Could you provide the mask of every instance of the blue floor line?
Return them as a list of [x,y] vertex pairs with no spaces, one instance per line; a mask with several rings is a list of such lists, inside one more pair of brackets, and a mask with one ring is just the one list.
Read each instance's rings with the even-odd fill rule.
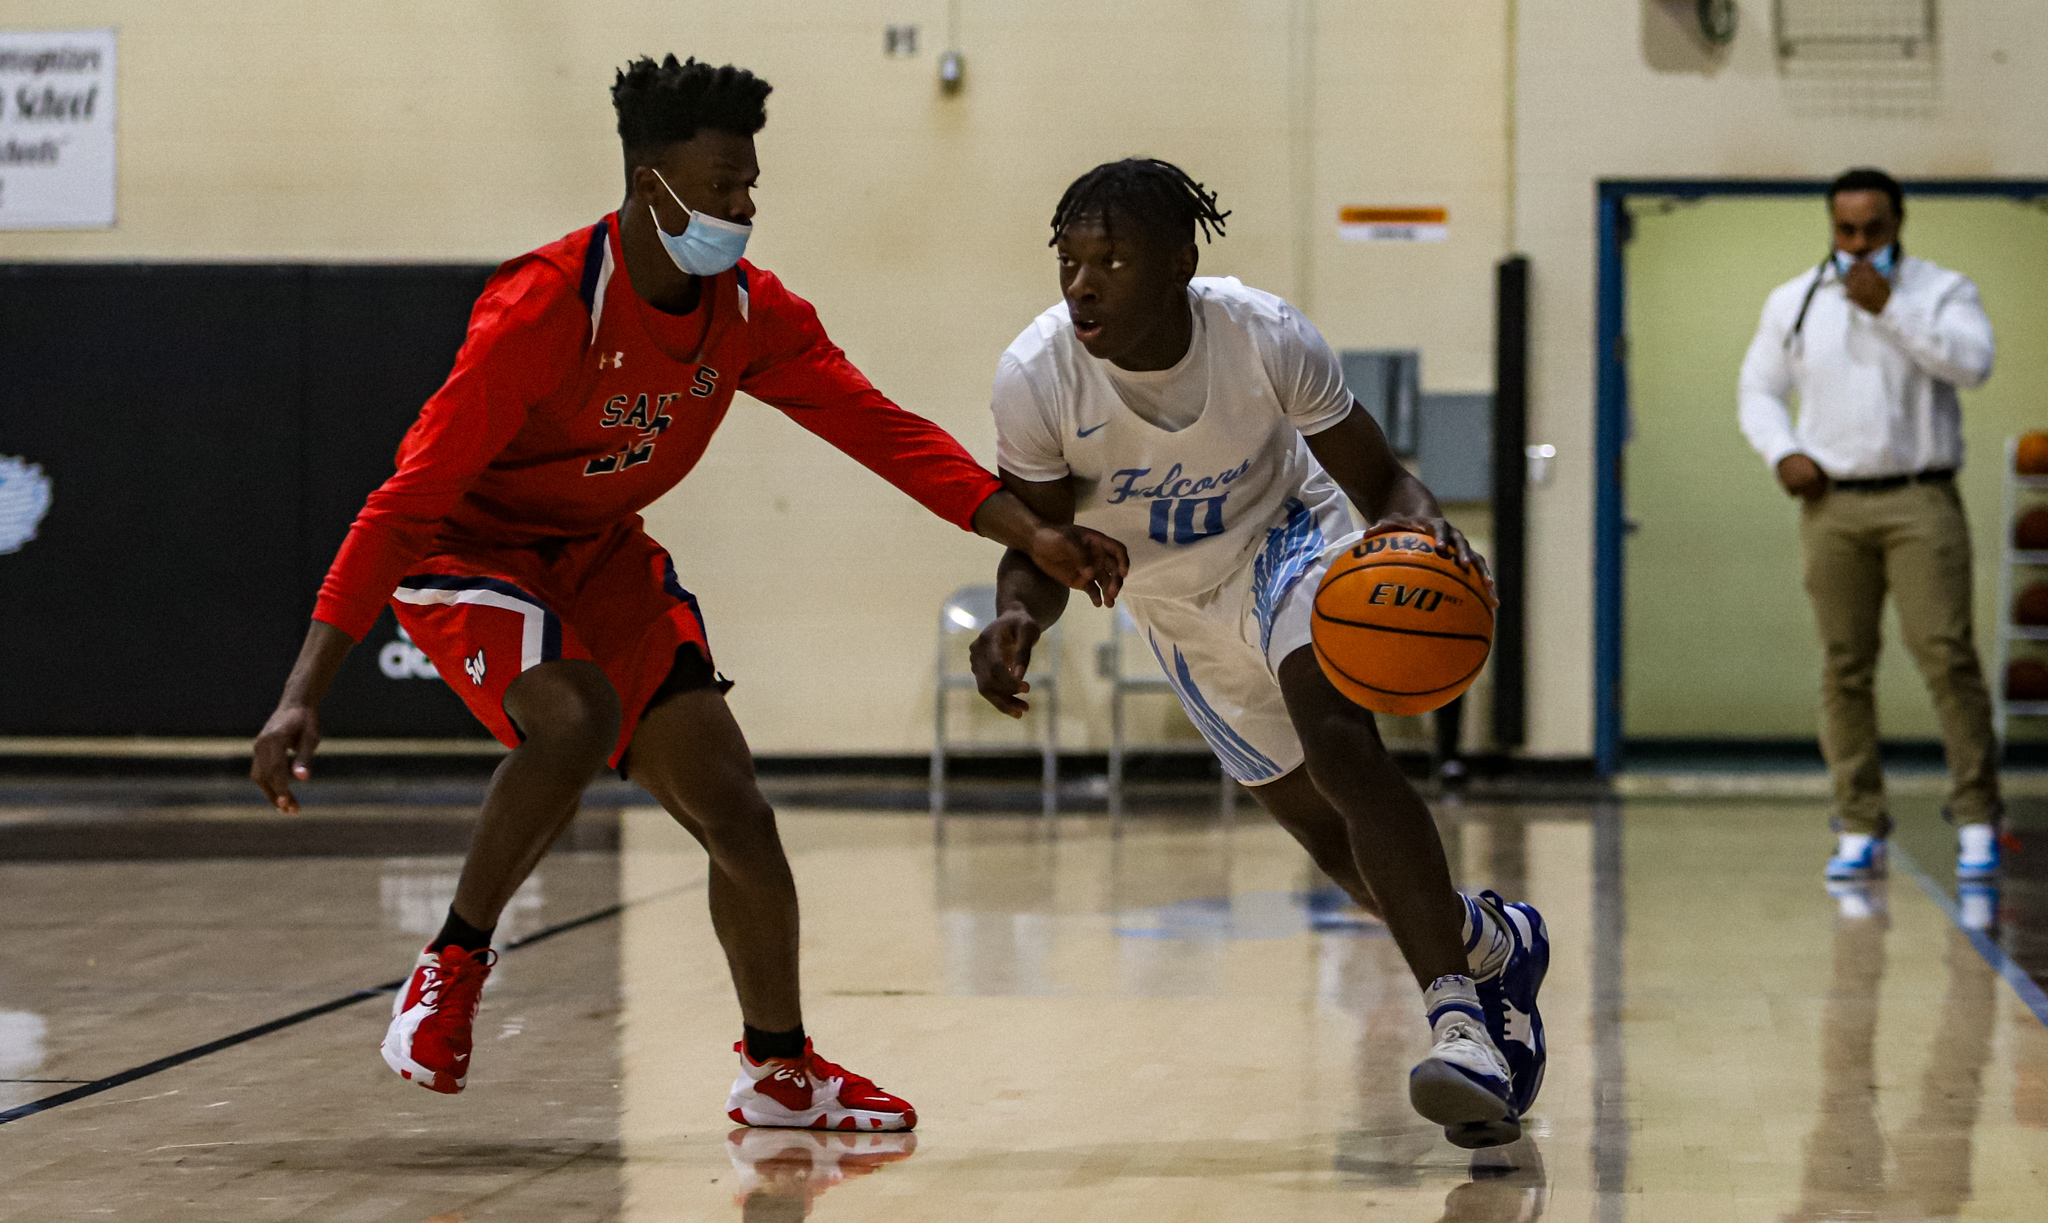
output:
[[1970,929],[1963,924],[1958,903],[1900,847],[1895,842],[1888,848],[1892,860],[1904,867],[1906,873],[1927,897],[1936,904],[1968,939],[1982,957],[2006,982],[2039,1021],[2048,1027],[2048,993],[1991,938],[1982,931]]

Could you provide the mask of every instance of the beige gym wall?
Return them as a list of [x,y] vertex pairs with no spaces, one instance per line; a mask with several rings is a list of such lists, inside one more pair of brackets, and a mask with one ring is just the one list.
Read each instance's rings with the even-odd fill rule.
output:
[[[952,4],[968,76],[959,96],[942,97],[935,78],[949,23],[947,0],[808,3],[337,3],[319,6],[119,0],[6,0],[0,28],[120,27],[119,225],[108,232],[0,233],[2,259],[499,260],[561,235],[617,205],[622,181],[606,91],[614,68],[634,54],[669,50],[748,65],[773,82],[754,257],[816,303],[831,333],[886,392],[953,431],[986,463],[994,459],[985,397],[997,354],[1057,293],[1045,222],[1064,185],[1095,162],[1137,152],[1177,160],[1221,192],[1231,236],[1204,251],[1204,267],[1301,300],[1338,346],[1421,347],[1428,390],[1490,388],[1491,267],[1506,245],[1505,4],[1269,2]],[[771,410],[742,402],[691,479],[647,515],[705,607],[721,664],[742,682],[731,698],[759,751],[910,752],[929,745],[935,610],[951,588],[992,578],[994,547],[947,526]],[[1335,213],[1342,204],[1443,204],[1451,210],[1451,241],[1430,245],[1340,244]],[[1065,740],[1073,748],[1106,742],[1106,709],[1089,661],[1107,618],[1089,610],[1069,623]],[[917,57],[883,57],[885,23],[920,26]],[[1162,708],[1144,733],[1189,733]]]
[[[984,397],[996,353],[1054,293],[1043,222],[1064,183],[1098,159],[1141,151],[1184,161],[1236,210],[1230,238],[1205,252],[1205,266],[1301,299],[1341,346],[1420,345],[1430,390],[1485,389],[1490,383],[1491,262],[1515,246],[1533,257],[1531,440],[1559,447],[1555,479],[1531,496],[1530,749],[1581,756],[1591,748],[1594,204],[1600,178],[1659,176],[1824,176],[1866,161],[1908,176],[2048,174],[2048,30],[2037,0],[1942,5],[1937,74],[1901,85],[1880,75],[1814,80],[1777,64],[1766,0],[1744,0],[1735,44],[1717,56],[1686,40],[1682,0],[1503,0],[1450,6],[1415,0],[1002,5],[956,0],[968,85],[950,100],[934,84],[947,2],[849,3],[325,4],[5,0],[5,28],[121,27],[120,226],[103,233],[0,234],[0,258],[499,259],[561,234],[616,204],[619,170],[603,87],[626,55],[669,47],[751,64],[778,85],[765,135],[760,259],[816,302],[833,333],[884,388],[991,456]],[[721,658],[743,681],[733,698],[760,748],[775,751],[916,751],[928,736],[932,615],[943,592],[990,572],[989,547],[942,525],[772,412],[739,410],[698,474],[651,517],[704,599]],[[1345,245],[1335,239],[1335,209],[1350,204],[1446,204],[1453,237],[1441,246]],[[1069,637],[1070,744],[1102,743],[1101,701],[1084,665],[1103,618],[1086,614]],[[882,25],[918,23],[921,55],[884,59]]]

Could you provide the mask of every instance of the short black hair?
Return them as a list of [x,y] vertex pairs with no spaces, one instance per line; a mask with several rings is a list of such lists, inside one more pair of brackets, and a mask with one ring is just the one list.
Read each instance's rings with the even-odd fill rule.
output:
[[1085,219],[1098,219],[1108,231],[1113,213],[1166,240],[1192,244],[1198,224],[1206,242],[1224,234],[1224,220],[1230,213],[1216,209],[1217,197],[1175,164],[1152,158],[1129,158],[1099,165],[1073,182],[1062,196],[1051,222],[1053,236],[1048,245],[1055,244],[1070,227]]
[[748,137],[758,133],[766,124],[765,100],[773,87],[749,71],[730,64],[715,67],[692,58],[679,63],[671,53],[658,64],[648,56],[634,60],[618,72],[611,92],[629,175],[646,154],[661,147],[691,140],[702,127]]
[[1889,201],[1895,218],[1904,218],[1903,190],[1897,180],[1883,170],[1869,167],[1860,167],[1847,170],[1833,181],[1828,190],[1827,201],[1831,211],[1836,196],[1845,192],[1876,191],[1884,193]]

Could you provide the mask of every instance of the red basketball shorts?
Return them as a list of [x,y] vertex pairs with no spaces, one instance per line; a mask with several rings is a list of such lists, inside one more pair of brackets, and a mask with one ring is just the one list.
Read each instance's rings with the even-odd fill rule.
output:
[[546,541],[533,545],[469,549],[427,557],[393,592],[395,616],[442,677],[500,742],[515,748],[521,739],[503,705],[510,682],[532,667],[564,658],[596,662],[611,682],[622,704],[622,727],[610,761],[617,765],[648,703],[670,673],[679,647],[692,644],[711,662],[706,631],[695,597],[679,584],[670,557],[634,521],[593,537]]

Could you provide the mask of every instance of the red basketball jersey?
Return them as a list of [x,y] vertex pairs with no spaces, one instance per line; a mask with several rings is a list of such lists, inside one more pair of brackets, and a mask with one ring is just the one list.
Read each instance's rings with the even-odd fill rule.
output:
[[397,472],[368,498],[323,583],[314,616],[360,640],[401,578],[425,555],[594,534],[638,514],[693,469],[738,390],[767,402],[962,529],[1000,483],[941,428],[891,403],[828,338],[811,306],[785,289],[776,277],[747,263],[705,281],[697,311],[687,316],[666,315],[645,303],[629,285],[613,216],[507,263],[494,274],[475,306],[464,345],[445,384],[427,403],[399,448]]

